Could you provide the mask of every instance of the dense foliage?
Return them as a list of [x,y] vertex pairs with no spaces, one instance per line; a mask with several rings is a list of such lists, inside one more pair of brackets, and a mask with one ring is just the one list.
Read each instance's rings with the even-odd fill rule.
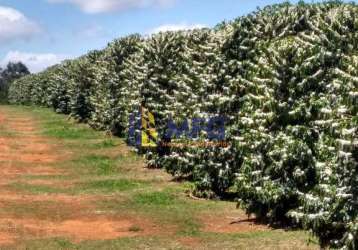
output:
[[[164,168],[173,175],[188,178],[196,182],[196,194],[210,197],[233,194],[248,212],[277,221],[287,221],[311,230],[320,238],[321,244],[354,249],[358,248],[358,137],[358,8],[353,4],[344,4],[337,1],[318,4],[284,4],[267,7],[229,23],[223,23],[212,29],[159,33],[146,38],[135,35],[117,40],[101,51],[94,51],[82,57],[50,68],[44,72],[19,79],[10,88],[11,103],[40,105],[54,108],[57,112],[67,114],[98,129],[110,131],[114,134],[128,136],[129,115],[143,106],[155,115],[156,127],[162,141],[171,141],[166,136],[168,118],[174,118],[177,123],[185,126],[184,120],[188,118],[200,121],[219,115],[226,115],[226,139],[228,147],[200,147],[185,143],[183,147],[160,146],[155,150],[147,150],[146,155],[150,166]],[[209,141],[208,133],[198,131],[196,142]],[[175,141],[186,142],[188,137],[178,135]]]

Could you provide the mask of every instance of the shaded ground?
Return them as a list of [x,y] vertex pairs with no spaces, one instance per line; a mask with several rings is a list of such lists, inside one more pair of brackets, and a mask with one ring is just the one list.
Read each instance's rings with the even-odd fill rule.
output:
[[308,244],[309,236],[305,233],[270,229],[251,220],[240,210],[235,209],[235,203],[215,201],[204,201],[192,200],[185,193],[190,187],[190,183],[177,183],[161,170],[149,170],[144,167],[143,159],[131,152],[121,139],[109,138],[84,126],[67,121],[66,117],[54,114],[46,109],[35,109],[19,107],[0,106],[0,249],[169,249],[318,249],[314,243]]

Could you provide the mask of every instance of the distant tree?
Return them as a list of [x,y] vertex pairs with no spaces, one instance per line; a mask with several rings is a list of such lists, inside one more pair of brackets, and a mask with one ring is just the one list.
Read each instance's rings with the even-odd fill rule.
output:
[[6,102],[7,100],[7,96],[9,87],[12,81],[16,79],[20,78],[26,75],[30,74],[30,73],[26,65],[21,62],[13,63],[15,62],[9,62],[6,67],[5,69],[0,68],[0,102]]

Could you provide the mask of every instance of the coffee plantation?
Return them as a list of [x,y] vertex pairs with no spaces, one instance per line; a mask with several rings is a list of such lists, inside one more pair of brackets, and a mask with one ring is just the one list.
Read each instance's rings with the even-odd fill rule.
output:
[[[283,4],[270,6],[227,23],[222,23],[211,29],[200,29],[189,31],[165,32],[145,37],[133,35],[114,41],[101,51],[93,51],[77,59],[66,61],[43,72],[23,77],[12,84],[9,91],[9,99],[14,104],[37,105],[53,108],[56,112],[66,114],[97,129],[128,137],[129,119],[131,113],[144,107],[154,114],[159,138],[164,138],[168,119],[174,118],[177,123],[187,119],[208,119],[213,116],[226,115],[225,127],[227,147],[195,147],[191,142],[182,147],[161,147],[144,151],[150,167],[159,167],[178,177],[187,178],[195,183],[195,194],[209,198],[216,197],[234,196],[247,213],[268,219],[271,223],[284,222],[310,230],[319,237],[321,245],[350,249],[358,248],[358,56],[358,7],[354,4],[348,4],[335,1],[315,4]],[[196,141],[209,141],[204,131]],[[186,141],[185,136],[175,140]]]

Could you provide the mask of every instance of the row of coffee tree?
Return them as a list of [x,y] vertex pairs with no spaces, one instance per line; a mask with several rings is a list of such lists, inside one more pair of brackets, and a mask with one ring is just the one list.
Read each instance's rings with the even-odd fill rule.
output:
[[[128,137],[130,114],[143,106],[154,114],[159,138],[168,142],[166,136],[168,119],[174,119],[180,127],[187,118],[203,121],[219,115],[226,118],[225,130],[227,147],[218,146],[202,147],[188,140],[188,136],[178,134],[172,140],[182,143],[180,147],[159,146],[145,152],[149,166],[163,168],[175,176],[188,178],[196,184],[196,195],[211,197],[229,195],[234,196],[242,207],[260,217],[268,218],[272,223],[285,221],[310,230],[319,237],[321,244],[352,249],[358,248],[358,137],[358,7],[336,1],[316,4],[285,4],[270,6],[229,23],[223,23],[212,29],[158,33],[149,37],[134,35],[116,40],[100,51],[93,51],[82,57],[54,66],[39,74],[27,76],[16,81],[10,88],[10,101],[15,104],[27,104],[51,107],[57,112],[71,115],[75,119],[89,124],[96,129],[109,131],[116,135]],[[209,141],[206,131],[198,131],[198,136],[194,142]]]

